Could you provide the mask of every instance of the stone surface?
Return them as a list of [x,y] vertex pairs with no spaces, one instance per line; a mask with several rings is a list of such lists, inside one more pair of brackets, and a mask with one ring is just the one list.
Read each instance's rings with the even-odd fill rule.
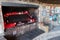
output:
[[37,28],[37,29],[31,31],[24,34],[25,35],[19,36],[18,36],[16,40],[31,40],[41,34],[45,32],[41,30]]
[[45,32],[37,28],[33,30],[25,33],[23,35],[15,36],[9,36],[11,37],[7,36],[5,37],[9,40],[31,40],[41,34]]
[[0,40],[7,40],[2,36],[0,36]]
[[49,39],[47,40],[60,40],[60,36],[57,37]]

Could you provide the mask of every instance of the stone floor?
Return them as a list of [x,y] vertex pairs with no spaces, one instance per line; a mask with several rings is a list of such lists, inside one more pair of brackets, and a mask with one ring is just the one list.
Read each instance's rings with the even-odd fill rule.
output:
[[29,32],[27,32],[24,34],[17,37],[9,37],[8,40],[31,40],[37,36],[45,32],[37,28],[36,29]]
[[36,29],[30,32],[25,33],[23,36],[16,37],[18,38],[15,40],[31,40],[37,36],[45,32],[39,29]]

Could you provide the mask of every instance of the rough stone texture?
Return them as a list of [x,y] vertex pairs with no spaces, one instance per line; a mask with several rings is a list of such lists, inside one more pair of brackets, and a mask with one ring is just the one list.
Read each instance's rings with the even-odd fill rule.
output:
[[31,40],[37,36],[45,32],[37,28],[29,32],[27,32],[23,35],[22,36],[18,36],[16,40]]
[[38,28],[36,26],[36,22],[35,24],[31,24],[19,26],[13,27],[15,28],[7,29],[5,33],[7,35],[16,35],[17,36],[21,34],[24,34],[25,32],[35,30],[33,29]]
[[2,12],[1,3],[0,6],[0,27],[1,25],[0,29],[1,33],[0,31],[0,35],[3,35],[4,33],[4,26],[3,19]]
[[7,40],[2,36],[0,36],[0,40]]
[[45,32],[37,28],[33,30],[25,33],[23,35],[15,36],[9,36],[11,37],[7,36],[5,37],[9,40],[31,40],[39,35],[40,35]]

